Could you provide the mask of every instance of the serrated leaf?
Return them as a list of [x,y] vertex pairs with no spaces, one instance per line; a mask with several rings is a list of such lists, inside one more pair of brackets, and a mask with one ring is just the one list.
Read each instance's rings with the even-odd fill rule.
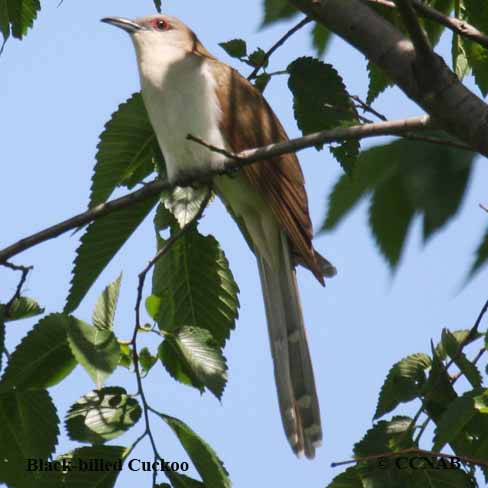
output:
[[297,9],[284,0],[264,0],[264,17],[262,22],[261,27],[263,27],[281,20],[286,20],[296,16],[298,13]]
[[46,390],[32,390],[22,391],[14,390],[6,393],[0,393],[0,483],[5,482],[10,485],[17,486],[32,486],[32,474],[26,470],[26,459],[30,458],[43,459],[48,459],[55,449],[59,432],[58,426],[59,422],[55,406]]
[[145,200],[134,204],[124,209],[117,211],[97,220],[89,225],[81,239],[81,243],[77,251],[77,255],[75,259],[70,291],[67,300],[64,311],[68,313],[76,309],[90,288],[107,265],[152,209],[160,198],[156,195]]
[[[311,57],[301,57],[292,62],[287,69],[290,74],[288,85],[294,97],[293,105],[295,118],[300,129],[304,135],[317,131],[339,127],[346,127],[358,123],[357,113],[343,82],[340,76],[333,66]],[[347,173],[351,172],[354,160],[357,155],[359,147],[359,141],[347,141],[341,144],[342,152],[336,149],[331,152],[339,161]]]
[[72,317],[61,314],[51,314],[39,321],[27,335],[21,341],[11,356],[0,383],[0,392],[14,387],[18,390],[33,388],[47,388],[60,382],[73,370],[77,363],[69,347],[67,339],[67,331],[70,323],[76,320]]
[[[182,382],[187,384],[187,378],[191,379],[191,384],[203,392],[206,386],[217,398],[221,398],[227,379],[227,368],[225,359],[219,347],[208,330],[195,327],[184,327],[172,334],[168,334],[160,348],[160,359],[171,374],[178,380],[174,373],[180,370],[186,372]],[[166,348],[171,348],[174,354],[170,355],[165,353]],[[174,361],[179,362],[177,366]]]
[[411,425],[412,419],[404,416],[394,416],[391,421],[378,421],[372,428],[368,430],[363,439],[354,445],[354,453],[355,457],[364,457],[408,448],[414,446],[412,435],[413,430]]
[[93,313],[92,320],[94,326],[100,329],[111,330],[113,329],[113,324],[120,288],[122,277],[122,272],[116,280],[104,289],[98,300]]
[[149,372],[157,361],[157,357],[151,354],[148,348],[143,348],[139,353],[139,358],[140,364],[142,368],[146,375]]
[[312,42],[313,46],[316,51],[318,57],[322,57],[326,52],[332,35],[330,30],[326,28],[322,23],[316,22],[312,30]]
[[432,450],[437,452],[441,451],[444,446],[456,439],[476,413],[473,400],[472,398],[464,397],[460,397],[453,400],[447,407],[440,418],[436,423],[437,424],[433,441],[434,442]]
[[127,448],[120,446],[100,446],[82,447],[58,457],[58,461],[64,458],[67,463],[71,463],[73,470],[65,472],[42,472],[39,479],[39,483],[36,488],[110,488],[114,487],[118,477],[122,470],[124,461],[128,452]]
[[235,39],[225,42],[219,43],[219,46],[223,48],[228,55],[234,58],[241,59],[247,56],[247,45],[245,40],[241,39]]
[[6,322],[11,321],[20,320],[33,317],[40,314],[44,313],[44,309],[33,299],[23,296],[22,296],[15,299],[12,303],[9,308],[8,315],[5,320]]
[[394,85],[386,75],[380,68],[370,61],[369,61],[367,65],[368,74],[369,78],[369,84],[367,97],[366,102],[370,106],[378,96],[386,89]]
[[93,380],[98,388],[102,386],[107,377],[114,371],[118,364],[120,359],[120,346],[114,334],[109,330],[100,329],[89,325],[79,320],[75,319],[70,322],[68,329],[68,342],[73,354],[77,360],[83,367]]
[[[89,207],[91,208],[106,201],[116,187],[120,185],[145,164],[153,167],[152,160],[155,154],[159,149],[154,131],[148,117],[141,94],[136,92],[128,100],[121,104],[106,125],[104,131],[101,133],[92,183]],[[139,175],[139,181],[148,174]]]
[[205,486],[216,488],[230,488],[231,484],[228,474],[224,467],[222,462],[218,457],[214,450],[187,425],[179,419],[162,414],[159,414],[163,420],[167,423],[176,435],[195,466],[202,479]]
[[460,348],[461,344],[453,334],[445,328],[442,332],[442,344],[444,349],[462,373],[468,380],[474,389],[475,388],[480,387],[482,382],[481,376],[475,364],[468,360],[468,359],[464,353]]
[[326,488],[367,488],[367,485],[364,484],[359,471],[355,466],[349,468],[345,471],[335,477],[332,481]]
[[423,394],[424,401],[423,404],[425,410],[434,421],[438,422],[447,407],[457,396],[457,395],[451,383],[451,380],[433,344],[431,344],[432,358],[432,364],[427,381],[424,387]]
[[161,200],[165,208],[172,214],[179,224],[180,228],[184,227],[192,221],[199,212],[203,203],[208,196],[209,190],[201,187],[197,188],[189,187],[176,187],[170,192],[162,192]]
[[[468,329],[460,329],[462,330],[450,331],[450,332],[454,337],[458,345],[462,343],[466,346],[478,339],[481,335],[480,333],[471,335],[471,331]],[[436,351],[440,359],[444,360],[447,356],[447,353],[445,349],[441,340],[436,347]]]
[[426,379],[424,371],[430,367],[431,361],[430,357],[425,354],[419,353],[410,355],[398,362],[391,368],[381,389],[379,397],[378,403],[374,417],[376,419],[391,411],[401,403],[410,401],[419,396]]
[[33,25],[41,8],[39,0],[0,0],[0,29],[5,42],[11,33],[15,38],[22,39]]
[[108,387],[92,391],[81,397],[75,404],[71,406],[66,416],[65,426],[71,440],[96,444],[102,444],[125,433],[137,423],[142,413],[141,407],[136,399],[128,395],[125,389],[120,387]]
[[267,56],[265,52],[262,48],[258,48],[252,52],[248,57],[247,63],[252,67],[256,67],[260,66],[264,68],[268,67],[268,61],[265,56]]
[[[173,331],[179,327],[192,325],[209,331],[219,345],[223,345],[235,325],[235,321],[238,315],[238,287],[229,268],[228,262],[223,251],[214,237],[201,235],[194,227],[176,241],[169,251],[157,261],[153,275],[153,294],[162,300],[156,319],[160,328],[166,331]],[[166,242],[159,237],[159,249]]]

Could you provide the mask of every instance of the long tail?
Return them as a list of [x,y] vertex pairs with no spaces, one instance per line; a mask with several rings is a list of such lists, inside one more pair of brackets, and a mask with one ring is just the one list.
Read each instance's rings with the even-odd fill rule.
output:
[[282,421],[286,435],[293,450],[297,455],[305,454],[307,458],[314,458],[316,448],[321,444],[322,432],[319,407],[310,355],[308,347],[294,269],[286,236],[281,232],[280,254],[277,269],[272,268],[263,257],[257,256],[265,304],[276,385]]

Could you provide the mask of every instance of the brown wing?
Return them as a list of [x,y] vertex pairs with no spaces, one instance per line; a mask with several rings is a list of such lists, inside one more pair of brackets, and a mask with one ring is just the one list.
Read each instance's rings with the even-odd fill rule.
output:
[[[252,186],[263,195],[288,236],[294,254],[298,255],[300,261],[310,269],[319,281],[323,284],[323,273],[316,258],[312,243],[313,231],[308,209],[308,204],[303,175],[296,154],[290,153],[269,160],[244,167],[242,171]],[[232,150],[237,152],[289,139],[279,121],[260,92],[236,71],[226,65],[206,56],[211,63],[219,88],[218,93],[222,111],[221,128]]]

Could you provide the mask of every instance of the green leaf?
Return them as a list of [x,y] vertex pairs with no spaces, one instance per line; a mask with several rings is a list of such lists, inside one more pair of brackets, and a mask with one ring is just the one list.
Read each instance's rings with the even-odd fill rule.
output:
[[[463,38],[463,42],[466,50],[466,55],[471,67],[477,85],[484,96],[488,95],[488,50],[483,46],[471,40]],[[488,32],[488,3],[483,0],[464,0],[465,13],[465,17],[467,21],[482,32]]]
[[14,387],[18,390],[33,388],[47,388],[60,382],[73,370],[77,363],[69,347],[67,339],[67,331],[70,323],[77,320],[72,317],[60,314],[51,314],[39,321],[33,328],[22,340],[12,354],[7,367],[0,383],[0,392]]
[[413,430],[411,425],[412,419],[408,417],[400,416],[396,416],[390,421],[378,421],[372,428],[368,430],[363,439],[354,445],[354,457],[365,457],[373,455],[405,449],[414,446],[412,435]]
[[380,250],[390,266],[394,269],[398,265],[402,250],[406,240],[407,232],[414,215],[414,208],[412,208],[407,191],[404,185],[401,175],[397,173],[394,177],[380,183],[374,192],[369,212],[369,222],[373,235]]
[[316,22],[312,30],[312,43],[318,57],[322,57],[326,53],[331,37],[331,31],[319,22]]
[[134,204],[124,209],[117,211],[97,220],[89,225],[81,239],[81,244],[77,250],[70,290],[64,312],[70,312],[76,309],[90,288],[107,265],[152,209],[160,198],[156,195],[145,200]]
[[461,350],[461,344],[453,334],[449,330],[445,329],[442,332],[442,344],[444,349],[462,373],[469,381],[473,388],[477,388],[481,386],[482,380],[481,376],[475,364],[472,363]]
[[395,85],[389,79],[383,71],[383,70],[370,61],[369,61],[367,65],[368,74],[369,78],[369,84],[367,97],[366,102],[370,106],[374,101],[385,89]]
[[[290,74],[288,85],[294,97],[294,113],[298,126],[304,135],[317,131],[339,127],[346,127],[358,123],[357,113],[343,82],[339,74],[331,65],[310,57],[301,57],[292,62],[287,69]],[[351,172],[354,160],[359,151],[359,141],[346,141],[343,145],[343,151],[333,150],[333,154],[339,161],[346,172]]]
[[133,354],[131,349],[129,345],[125,343],[120,343],[119,341],[120,351],[120,356],[119,365],[128,369],[129,369],[132,364],[133,358]]
[[219,43],[219,46],[223,48],[229,56],[239,59],[244,58],[247,54],[247,45],[245,40],[241,39],[235,39],[225,42]]
[[4,482],[14,486],[34,486],[27,481],[33,477],[26,469],[26,459],[31,458],[48,459],[55,449],[59,432],[58,426],[59,422],[55,406],[46,390],[32,390],[22,391],[15,390],[5,393],[0,393],[0,484]]
[[266,52],[262,49],[258,48],[255,50],[249,55],[247,63],[251,66],[253,67],[257,67],[259,66],[265,68],[268,66],[268,60],[264,57],[266,56]]
[[[181,474],[177,472],[169,471],[164,472],[168,478],[171,482],[173,488],[206,488],[207,485],[205,485],[200,481],[191,478],[185,475]],[[169,486],[168,484],[168,488],[172,488]]]
[[391,368],[381,389],[379,397],[378,403],[374,417],[376,419],[391,411],[401,403],[410,401],[419,396],[422,388],[426,380],[425,370],[430,367],[431,363],[430,357],[425,354],[419,353],[410,355],[398,362]]
[[65,472],[46,472],[40,473],[40,482],[35,488],[83,488],[87,487],[94,488],[113,488],[123,467],[123,463],[128,452],[127,448],[120,446],[99,446],[82,447],[61,456],[57,460],[59,461],[63,459],[72,466],[72,470]]
[[322,229],[330,229],[338,225],[349,211],[363,198],[373,193],[372,203],[370,209],[370,226],[381,250],[393,267],[398,264],[409,226],[416,214],[423,216],[423,234],[425,242],[437,231],[444,227],[458,211],[467,188],[473,164],[474,154],[443,145],[437,145],[416,141],[396,140],[388,144],[371,148],[361,153],[358,158],[355,173],[352,179],[344,176],[339,180],[331,194],[329,212]]
[[148,348],[143,348],[139,353],[139,358],[140,364],[142,368],[146,375],[149,372],[157,361],[157,357],[151,354]]
[[[172,214],[179,224],[180,228],[184,227],[192,221],[199,212],[203,203],[208,196],[209,191],[207,188],[177,187],[170,192],[163,192],[161,200],[165,208]],[[163,222],[158,222],[164,224],[169,220],[167,219],[163,219]],[[157,230],[161,230],[159,227]]]
[[332,481],[326,488],[367,488],[367,484],[364,484],[359,470],[355,466],[349,468],[345,471],[334,478]]
[[128,394],[124,388],[118,387],[108,387],[92,391],[83,396],[71,407],[66,416],[65,426],[69,436],[72,440],[96,444],[102,444],[122,435],[136,424],[140,418],[142,411],[137,400]]
[[22,296],[15,299],[10,306],[8,316],[5,320],[7,322],[9,321],[20,320],[28,318],[44,313],[44,308],[41,308],[37,302],[33,299],[23,296]]
[[329,196],[328,211],[326,218],[321,228],[322,231],[334,229],[355,206],[364,198],[368,196],[378,183],[389,176],[395,169],[395,162],[388,157],[386,146],[378,146],[361,152],[359,156],[358,163],[352,176],[342,175],[337,182]]
[[95,307],[92,318],[93,324],[96,328],[108,330],[112,330],[115,313],[118,299],[122,276],[122,272],[117,279],[107,287],[104,290],[100,296]]
[[205,486],[216,488],[230,488],[231,484],[230,480],[221,460],[217,456],[214,450],[187,425],[179,419],[162,414],[159,414],[163,420],[167,423],[176,435],[195,466],[202,479]]
[[162,0],[154,0],[154,2],[156,9],[159,12],[157,13],[161,13],[162,7]]
[[[468,329],[463,329],[450,332],[458,345],[462,343],[465,347],[470,344],[482,336],[482,333],[474,334],[471,338],[471,331]],[[448,354],[443,344],[442,339],[436,347],[436,351],[440,359],[444,360]]]
[[176,225],[175,219],[171,212],[165,207],[164,202],[164,196],[156,210],[153,222],[156,231],[161,231],[173,226]]
[[457,396],[445,367],[432,343],[431,347],[432,351],[432,365],[423,393],[424,403],[423,401],[424,408],[428,415],[437,423],[449,405]]
[[254,86],[262,93],[263,93],[271,79],[271,76],[267,73],[261,73],[261,74],[257,76],[254,80]]
[[11,33],[15,38],[22,39],[27,33],[28,29],[32,27],[37,15],[41,8],[39,0],[0,0],[0,29],[5,42]]
[[[160,328],[166,331],[173,331],[184,325],[191,325],[208,330],[219,345],[223,345],[235,325],[235,321],[238,315],[238,287],[229,268],[228,262],[223,251],[214,237],[201,235],[193,228],[184,234],[156,264],[153,275],[153,294],[162,300],[156,319]],[[164,245],[164,240],[158,237],[159,249]]]
[[121,354],[119,344],[114,334],[109,330],[101,329],[89,325],[77,319],[71,321],[68,328],[68,341],[73,354],[93,380],[98,388],[102,386],[107,377],[113,372],[119,363]]
[[[208,330],[195,327],[183,327],[173,334],[167,334],[165,340],[160,346],[159,357],[168,371],[174,378],[188,385],[188,378],[192,385],[202,391],[207,387],[217,398],[221,398],[227,379],[227,368],[224,356]],[[184,374],[180,379],[179,374],[181,370]],[[168,349],[172,350],[168,355]]]
[[452,39],[452,63],[453,69],[459,79],[462,80],[469,72],[470,68],[468,60],[464,43],[463,37],[456,33],[454,33]]
[[[106,201],[116,187],[120,185],[139,169],[149,164],[151,173],[153,166],[152,160],[159,149],[154,131],[151,125],[140,93],[135,93],[125,102],[121,104],[106,125],[104,131],[101,133],[92,183],[89,207],[91,208]],[[140,180],[147,175],[147,172],[138,179]]]
[[472,264],[467,276],[467,280],[473,277],[485,264],[488,259],[488,227],[475,253],[476,256]]
[[434,437],[432,450],[438,452],[442,450],[444,446],[457,438],[465,428],[466,426],[474,416],[476,412],[473,399],[466,397],[460,397],[455,399],[449,404],[437,423]]
[[282,0],[264,0],[264,17],[262,22],[261,27],[263,27],[281,20],[286,20],[296,16],[298,12],[295,7],[291,6],[288,1]]

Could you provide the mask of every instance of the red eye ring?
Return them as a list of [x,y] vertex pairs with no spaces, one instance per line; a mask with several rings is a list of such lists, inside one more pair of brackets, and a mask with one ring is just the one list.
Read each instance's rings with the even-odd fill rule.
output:
[[163,31],[168,30],[170,26],[169,25],[166,21],[160,18],[158,19],[156,19],[152,20],[151,24],[154,29],[156,30]]

